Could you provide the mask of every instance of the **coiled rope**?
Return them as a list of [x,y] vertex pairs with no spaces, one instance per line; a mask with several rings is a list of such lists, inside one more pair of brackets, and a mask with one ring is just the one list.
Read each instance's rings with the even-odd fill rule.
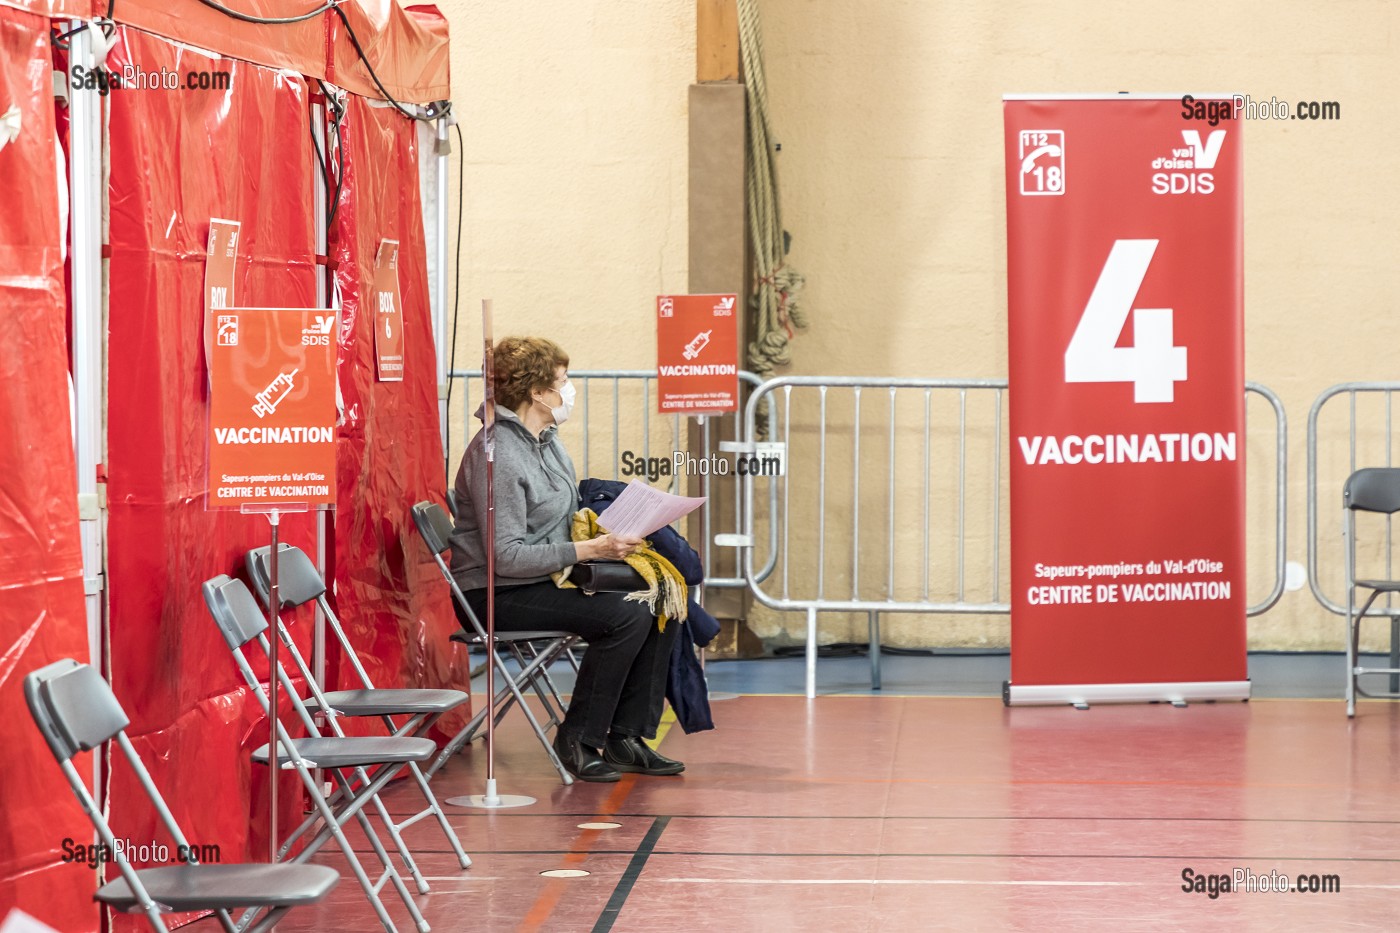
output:
[[804,278],[785,264],[788,238],[781,223],[775,159],[762,59],[762,46],[757,0],[737,0],[741,53],[747,97],[750,155],[745,171],[751,239],[755,264],[755,285],[750,301],[754,339],[748,347],[749,365],[754,373],[766,378],[776,366],[787,365],[791,359],[789,343],[796,328],[805,328],[808,322],[799,307],[798,294]]

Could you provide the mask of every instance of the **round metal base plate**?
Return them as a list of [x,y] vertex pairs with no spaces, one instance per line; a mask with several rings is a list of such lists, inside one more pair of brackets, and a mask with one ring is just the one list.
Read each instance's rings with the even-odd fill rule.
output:
[[535,798],[523,795],[513,795],[503,794],[497,796],[488,803],[486,795],[471,795],[448,798],[444,801],[447,805],[468,808],[498,809],[528,806],[537,802]]

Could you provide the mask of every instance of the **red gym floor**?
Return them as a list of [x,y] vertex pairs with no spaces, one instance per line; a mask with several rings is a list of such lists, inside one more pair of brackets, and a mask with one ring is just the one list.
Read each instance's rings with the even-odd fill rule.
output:
[[[965,931],[1396,930],[1400,920],[1400,705],[1364,702],[1350,723],[1339,700],[1264,700],[1218,705],[1007,709],[993,697],[746,696],[714,703],[717,731],[688,736],[670,727],[659,748],[688,764],[683,776],[665,778],[626,776],[617,784],[560,786],[538,745],[513,714],[500,729],[497,768],[500,793],[537,796],[531,807],[500,811],[448,808],[474,865],[459,871],[435,825],[422,821],[407,833],[433,889],[417,901],[436,931]],[[371,931],[379,928],[348,872],[328,904],[293,911],[279,930]],[[1204,876],[1236,872],[1339,880],[1340,892],[1195,893],[1182,890],[1185,869]],[[432,783],[440,799],[483,792],[484,749],[477,743],[448,765]],[[414,929],[402,904],[388,891],[384,901],[401,931]],[[386,796],[394,813],[412,812],[408,788],[399,785]],[[586,877],[555,879],[539,875],[548,869],[582,869]],[[580,829],[590,820],[620,823],[615,830]]]

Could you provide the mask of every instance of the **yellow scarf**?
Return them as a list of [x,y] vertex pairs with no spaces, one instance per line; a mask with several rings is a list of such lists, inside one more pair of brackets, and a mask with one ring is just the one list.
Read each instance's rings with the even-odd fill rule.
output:
[[[656,552],[648,543],[623,559],[630,566],[647,582],[648,589],[626,594],[625,600],[644,602],[658,621],[658,630],[664,632],[667,621],[673,618],[684,622],[688,615],[687,601],[688,591],[683,577],[673,564]],[[576,542],[592,539],[606,533],[597,522],[597,516],[592,509],[585,508],[574,515],[571,528],[571,539]],[[576,584],[567,580],[569,568],[551,575],[558,588],[576,588]]]

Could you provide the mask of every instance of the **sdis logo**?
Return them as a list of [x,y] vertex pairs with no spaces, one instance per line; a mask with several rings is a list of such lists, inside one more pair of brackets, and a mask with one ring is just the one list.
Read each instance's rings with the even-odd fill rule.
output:
[[734,312],[735,300],[735,296],[723,296],[713,309],[713,316],[732,316]]
[[329,334],[334,326],[335,319],[334,315],[315,315],[315,323],[302,330],[301,345],[306,346],[328,346],[330,342]]
[[1155,171],[1151,178],[1152,191],[1156,194],[1211,194],[1214,190],[1213,170],[1224,143],[1227,130],[1213,130],[1203,144],[1198,130],[1182,130],[1183,148],[1172,148],[1169,155],[1154,159],[1151,163],[1152,169],[1167,169],[1172,171]]

